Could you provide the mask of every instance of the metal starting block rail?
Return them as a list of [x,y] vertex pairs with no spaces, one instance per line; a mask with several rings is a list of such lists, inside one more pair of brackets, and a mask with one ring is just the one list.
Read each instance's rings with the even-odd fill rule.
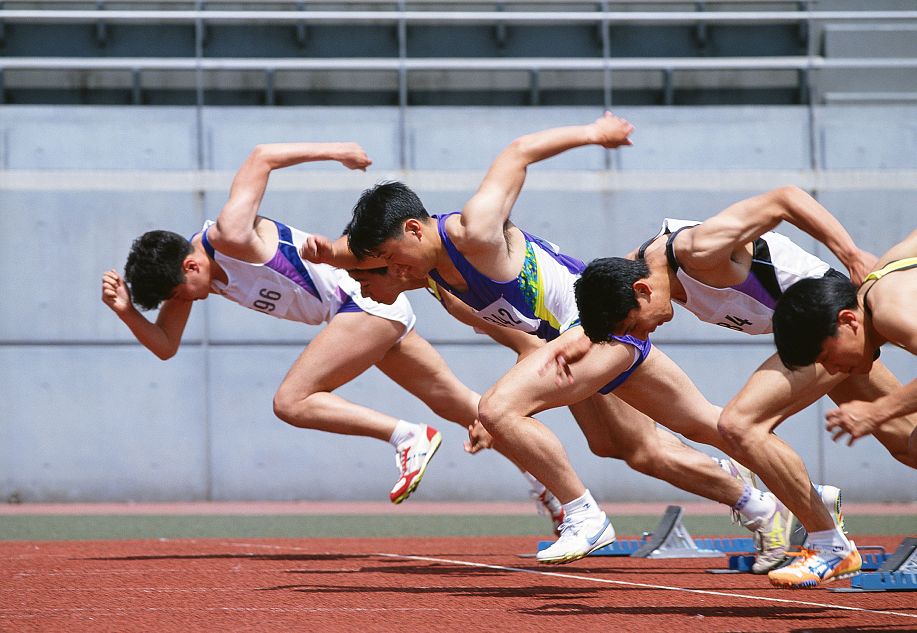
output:
[[[670,505],[652,532],[644,534],[643,538],[618,539],[613,543],[593,552],[588,556],[628,556],[642,558],[703,558],[720,557],[728,553],[754,551],[752,538],[732,538],[726,537],[704,538],[693,538],[681,521],[685,510],[680,506]],[[539,550],[549,547],[553,541],[541,541],[538,545]]]

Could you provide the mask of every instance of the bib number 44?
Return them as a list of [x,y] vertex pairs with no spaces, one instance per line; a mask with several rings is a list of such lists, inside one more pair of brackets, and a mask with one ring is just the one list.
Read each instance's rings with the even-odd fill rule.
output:
[[717,325],[738,331],[743,331],[746,326],[752,325],[752,322],[746,319],[739,317],[730,315],[726,315],[724,322],[718,322]]

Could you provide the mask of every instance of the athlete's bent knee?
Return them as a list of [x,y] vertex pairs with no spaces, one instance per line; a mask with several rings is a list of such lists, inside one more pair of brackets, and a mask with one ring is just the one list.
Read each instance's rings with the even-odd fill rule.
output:
[[641,450],[636,450],[624,458],[629,467],[638,472],[651,476],[655,476],[655,472],[659,464],[657,457],[653,455],[651,451]]
[[587,437],[587,441],[589,449],[595,455],[602,458],[618,458],[620,457],[611,443],[603,439],[601,440],[595,440],[592,438]]
[[275,394],[273,400],[273,411],[276,417],[285,422],[293,426],[300,428],[312,428],[311,420],[314,416],[310,415],[311,411],[311,407],[308,402],[308,398],[302,398],[300,394],[295,394],[290,390],[285,389],[281,386]]
[[492,388],[483,395],[480,401],[478,409],[478,419],[487,431],[495,437],[500,437],[508,421],[515,417],[517,413],[509,404],[507,398],[502,394],[500,389]]
[[727,408],[720,415],[717,425],[717,429],[720,435],[730,448],[737,450],[745,450],[752,443],[755,432],[755,426],[748,417]]

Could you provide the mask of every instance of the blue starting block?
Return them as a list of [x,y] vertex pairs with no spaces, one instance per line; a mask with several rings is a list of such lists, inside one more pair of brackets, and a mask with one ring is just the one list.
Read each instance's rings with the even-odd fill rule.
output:
[[[708,569],[706,573],[718,574],[753,573],[753,567],[755,560],[755,554],[746,554],[755,551],[753,538],[747,538],[745,539],[736,539],[743,541],[744,549],[737,549],[732,551],[739,552],[747,552],[745,554],[734,555],[729,557],[727,567],[723,569]],[[799,550],[807,537],[806,531],[795,521],[793,526],[791,526],[789,546],[790,550]],[[790,561],[789,557],[782,562],[780,566],[787,565]]]
[[[883,546],[863,546],[858,548],[861,552],[863,561],[862,568],[863,571],[877,571],[888,557]],[[755,555],[734,555],[729,557],[728,562],[728,566],[726,570],[707,570],[712,572],[727,573],[752,573],[752,569],[755,559]],[[863,553],[867,549],[880,551],[873,553]]]
[[[619,539],[612,543],[594,551],[588,556],[629,556],[640,548],[646,541],[646,539],[625,538],[627,539]],[[540,551],[552,545],[554,541],[540,541],[538,544],[538,550]]]
[[862,573],[854,577],[851,582],[851,588],[863,591],[917,591],[917,573],[897,572],[873,572],[871,573]]
[[[884,547],[880,546],[861,546],[857,546],[861,554],[862,560],[861,571],[878,571],[889,557]],[[870,552],[865,550],[878,550],[874,552]]]
[[850,592],[887,591],[917,591],[917,537],[907,537],[899,546],[894,553],[886,557],[879,567],[878,571],[859,574],[852,579],[850,588],[845,591]]
[[[857,546],[862,556],[862,571],[877,571],[889,557],[884,547],[880,546]],[[727,568],[720,570],[706,570],[711,573],[752,573],[755,555],[734,555],[729,557]],[[747,549],[736,549],[737,552],[746,552],[753,551],[753,539],[733,539],[737,541],[748,541]],[[791,548],[798,549],[800,543],[791,541]],[[797,536],[792,541],[797,541],[801,538]],[[785,564],[791,561],[787,560]]]
[[[638,550],[646,543],[647,539],[627,538],[623,538],[603,547],[601,547],[590,554],[590,556],[629,556]],[[554,544],[554,541],[538,541],[538,551],[545,549]]]
[[[684,510],[679,506],[668,506],[665,513],[652,532],[647,533],[641,538],[632,538],[620,539],[593,552],[588,556],[628,556],[646,558],[683,558],[720,557],[727,553],[753,551],[753,539],[721,537],[707,538],[692,538],[681,520]],[[538,551],[548,548],[554,541],[542,541],[538,543]]]
[[714,538],[698,538],[694,539],[698,546],[711,549],[718,550],[724,553],[741,553],[754,551],[754,545],[753,538],[749,537],[718,537]]

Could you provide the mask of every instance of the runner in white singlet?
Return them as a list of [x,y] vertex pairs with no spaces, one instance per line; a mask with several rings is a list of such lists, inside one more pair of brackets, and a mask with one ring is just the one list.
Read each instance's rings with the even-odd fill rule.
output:
[[[298,255],[309,234],[257,215],[271,170],[310,161],[335,160],[352,169],[363,169],[371,163],[359,145],[344,143],[289,143],[257,146],[235,176],[228,200],[215,222],[209,222],[190,241],[167,231],[150,231],[134,242],[123,279],[114,269],[103,274],[102,299],[131,330],[138,340],[160,358],[167,359],[177,353],[193,303],[215,293],[246,307],[275,317],[314,325],[328,323],[308,345],[290,369],[273,398],[274,414],[293,426],[340,434],[372,437],[393,444],[400,475],[389,496],[393,504],[403,502],[417,486],[441,441],[441,433],[426,424],[414,424],[348,401],[332,393],[374,365],[442,417],[468,427],[474,426],[479,396],[455,377],[435,349],[414,331],[415,316],[406,297],[386,306],[360,296],[358,284],[342,270],[305,261]],[[148,320],[133,305],[146,309],[161,307],[154,323]],[[526,476],[537,493],[545,490],[533,478]],[[549,493],[539,499],[548,507],[552,503]]]
[[[785,220],[812,235],[832,251],[855,278],[863,278],[876,258],[859,249],[839,222],[813,198],[798,188],[787,187],[738,202],[702,223],[667,220],[663,231],[625,258],[603,258],[589,263],[575,290],[585,336],[559,355],[565,363],[591,347],[586,337],[598,343],[613,335],[629,334],[643,339],[673,317],[672,302],[679,302],[705,321],[750,334],[771,332],[769,321],[779,297],[790,284],[802,277],[833,277],[840,274],[770,230]],[[800,456],[772,431],[784,420],[827,393],[838,403],[893,391],[901,384],[878,362],[868,376],[832,376],[819,367],[793,373],[774,355],[759,368],[723,411],[717,424],[728,454],[751,468],[798,518],[809,533],[807,554],[788,566],[768,573],[776,586],[808,587],[856,573],[861,561],[855,546],[845,537],[837,511],[833,515],[814,488]],[[876,435],[897,458],[908,463],[907,441],[914,422],[902,418]]]

